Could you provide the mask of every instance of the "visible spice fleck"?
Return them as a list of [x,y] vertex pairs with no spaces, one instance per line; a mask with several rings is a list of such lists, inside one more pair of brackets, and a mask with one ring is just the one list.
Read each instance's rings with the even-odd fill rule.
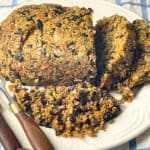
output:
[[32,44],[28,44],[28,48],[31,49],[32,49],[33,45]]
[[11,35],[8,35],[9,40],[11,37]]
[[87,100],[88,92],[83,91],[81,90],[79,94],[79,101],[81,104],[82,105],[86,105],[87,104]]
[[47,104],[47,100],[46,99],[42,99],[41,101],[42,105],[46,106],[45,105]]
[[89,69],[88,74],[92,74],[94,73],[90,70]]
[[100,110],[100,103],[98,101],[96,105],[97,110]]
[[33,33],[33,31],[32,30],[28,30],[27,35],[29,35]]
[[97,92],[95,90],[92,94],[91,101],[96,101],[97,99]]
[[93,60],[91,60],[90,63],[92,66],[96,65],[95,61]]
[[41,43],[41,47],[43,47],[46,43],[46,42],[42,40]]
[[33,98],[26,93],[24,97],[25,100],[31,101],[32,99]]
[[120,39],[124,37],[124,35],[122,34],[120,35],[119,35],[115,38],[119,38]]
[[69,49],[72,53],[73,55],[77,55],[77,53],[76,48],[69,48]]
[[42,49],[42,53],[45,57],[47,53],[47,49],[45,48]]
[[56,7],[58,8],[54,9],[54,13],[55,15],[59,15],[63,13],[63,11],[62,7]]
[[81,33],[81,36],[86,37],[88,37],[88,34],[84,33]]
[[21,15],[27,17],[25,16],[30,15],[30,11],[29,10],[26,10],[22,11],[17,11],[17,13],[19,13]]
[[24,58],[22,52],[19,51],[14,54],[15,59],[19,61],[20,62],[24,61]]
[[42,119],[41,121],[40,119],[39,125],[43,126],[48,127],[50,126],[48,121],[47,123],[45,120],[46,119]]
[[83,83],[83,88],[87,88],[88,87],[86,83],[84,81]]
[[39,30],[43,31],[43,24],[41,20],[39,18],[37,21],[37,26]]
[[147,38],[150,38],[150,32],[148,33],[146,33]]
[[114,116],[115,115],[111,112],[113,111],[110,111],[106,112],[104,116],[104,120],[107,121],[111,120]]
[[56,130],[56,136],[62,135],[61,134],[65,131],[63,130]]
[[62,105],[62,100],[57,100],[56,99],[55,104],[59,106]]
[[88,8],[89,11],[92,12],[93,12],[93,9],[92,8]]
[[76,15],[72,15],[72,20],[76,21],[76,20],[81,18],[81,17]]
[[25,104],[25,111],[29,114],[31,115],[32,113],[33,112],[30,104]]
[[50,33],[51,36],[53,36],[55,31],[55,28],[51,28]]
[[57,23],[55,24],[57,27],[61,27],[63,25],[59,22],[55,22]]
[[23,35],[24,33],[20,27],[17,32],[16,33],[16,34]]
[[12,74],[14,75],[16,79],[20,79],[22,77],[20,75],[17,71]]
[[88,119],[87,118],[86,122],[89,126],[91,123],[92,122]]
[[73,111],[73,116],[76,117],[80,114],[85,112],[79,107],[78,106],[74,112]]
[[60,113],[58,113],[58,121],[61,122],[62,120],[63,115]]
[[[38,81],[40,82],[44,81],[43,80],[42,76],[38,76]],[[44,97],[44,94],[43,95]]]
[[30,21],[35,22],[33,18],[37,15],[32,15],[34,16],[26,16],[27,21]]
[[45,12],[45,17],[48,17],[48,12]]
[[38,122],[40,123],[38,124],[42,126],[43,124],[44,121],[45,123],[45,119],[42,119]]
[[92,54],[92,50],[88,50],[87,52],[87,56],[91,55]]
[[75,45],[75,42],[71,41],[70,41],[68,42],[67,43],[67,47],[69,47]]

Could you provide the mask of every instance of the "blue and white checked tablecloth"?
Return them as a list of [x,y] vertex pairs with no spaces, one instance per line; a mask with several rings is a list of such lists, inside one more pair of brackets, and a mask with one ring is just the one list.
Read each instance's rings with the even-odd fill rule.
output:
[[[150,23],[150,0],[106,0],[104,1],[108,1],[112,3],[116,3],[116,4],[128,9],[134,12],[145,19],[146,21]],[[118,147],[113,149],[114,150],[150,150],[150,129],[146,131],[146,132],[135,139],[133,139],[127,143]],[[33,0],[0,0],[0,9],[6,8],[5,9],[19,5],[24,2],[29,2]],[[0,144],[0,150],[3,150],[2,146]],[[94,3],[94,0],[93,1]]]

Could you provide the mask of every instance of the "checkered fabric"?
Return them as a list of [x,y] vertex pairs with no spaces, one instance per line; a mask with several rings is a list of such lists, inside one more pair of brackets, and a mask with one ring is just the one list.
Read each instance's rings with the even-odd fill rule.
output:
[[[130,10],[142,17],[148,22],[150,23],[150,0],[104,0],[109,2],[114,3]],[[150,129],[135,139],[133,139],[127,143],[116,148],[112,149],[113,150],[150,150]],[[0,10],[9,8],[14,7],[21,4],[21,3],[33,1],[31,0],[0,0]],[[3,150],[3,148],[1,144],[0,146],[0,150]]]

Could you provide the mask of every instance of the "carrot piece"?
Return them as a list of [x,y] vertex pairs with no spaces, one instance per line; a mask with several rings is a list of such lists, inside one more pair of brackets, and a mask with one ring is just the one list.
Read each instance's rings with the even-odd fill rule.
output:
[[8,88],[10,92],[13,92],[15,87],[13,84],[10,84],[9,86],[8,84]]
[[50,67],[49,66],[49,64],[48,63],[44,63],[42,66],[46,68]]
[[132,97],[128,97],[127,101],[130,103],[134,100],[133,99]]

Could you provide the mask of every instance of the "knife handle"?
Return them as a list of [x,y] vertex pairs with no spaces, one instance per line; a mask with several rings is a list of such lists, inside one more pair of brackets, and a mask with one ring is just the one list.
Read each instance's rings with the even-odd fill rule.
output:
[[25,133],[28,138],[29,141],[33,148],[33,149],[38,150],[54,150],[49,140],[41,129],[35,124],[33,120],[26,115],[20,108],[18,104],[15,102],[14,102],[10,104],[10,107],[21,124],[23,129],[24,129]]
[[6,150],[22,150],[21,146],[19,142],[16,137],[12,131],[9,127],[8,125],[1,114],[0,112],[0,140],[2,144]]

